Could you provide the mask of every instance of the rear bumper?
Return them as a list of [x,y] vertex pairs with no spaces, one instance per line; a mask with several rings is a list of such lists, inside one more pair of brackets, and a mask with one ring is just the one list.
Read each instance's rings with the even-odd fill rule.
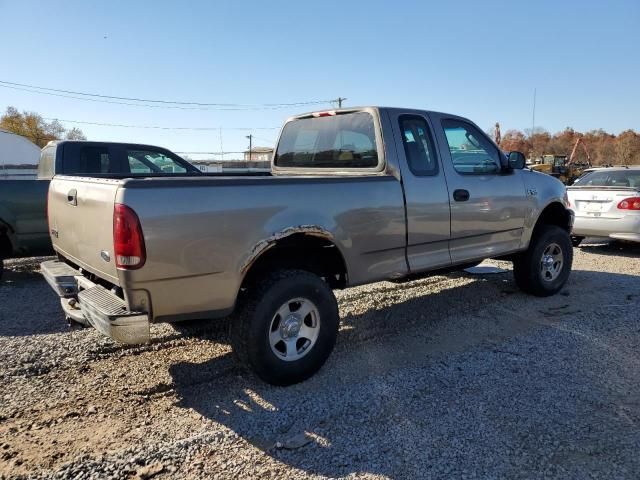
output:
[[129,311],[124,300],[105,288],[90,281],[77,270],[63,262],[52,260],[40,264],[43,276],[56,293],[61,297],[61,304],[66,315],[79,322],[89,324],[102,333],[118,342],[128,344],[135,344],[148,343],[150,339],[149,324],[149,316],[147,312]]
[[625,215],[624,217],[616,218],[576,216],[572,232],[573,235],[582,236],[586,236],[603,237],[615,239],[635,241],[640,241],[640,215]]

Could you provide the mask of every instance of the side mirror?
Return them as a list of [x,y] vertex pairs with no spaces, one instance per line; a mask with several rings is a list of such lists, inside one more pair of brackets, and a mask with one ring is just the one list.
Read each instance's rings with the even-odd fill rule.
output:
[[508,158],[508,164],[511,169],[521,169],[525,168],[526,160],[524,154],[518,151],[510,151]]

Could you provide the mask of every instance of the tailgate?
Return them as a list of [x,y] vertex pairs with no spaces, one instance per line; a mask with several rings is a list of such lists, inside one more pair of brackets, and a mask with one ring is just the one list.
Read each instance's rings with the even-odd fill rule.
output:
[[115,284],[119,284],[113,253],[113,217],[115,197],[121,182],[117,180],[61,177],[54,177],[49,190],[48,204],[49,226],[53,245],[55,250],[79,266]]
[[577,215],[588,217],[619,218],[623,217],[627,212],[618,209],[617,206],[621,200],[638,195],[637,189],[626,187],[619,188],[585,187],[567,187],[568,197],[572,207]]

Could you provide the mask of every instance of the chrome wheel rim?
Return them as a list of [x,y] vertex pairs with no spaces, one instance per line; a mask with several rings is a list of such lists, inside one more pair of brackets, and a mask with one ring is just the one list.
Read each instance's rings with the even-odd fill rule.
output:
[[562,270],[564,261],[562,249],[557,243],[551,243],[545,248],[540,261],[540,273],[544,281],[550,282],[555,280],[560,274]]
[[269,342],[273,353],[279,358],[285,361],[295,361],[301,359],[311,351],[317,340],[320,329],[320,317],[318,309],[314,303],[304,298],[293,298],[280,306],[271,321],[269,332]]

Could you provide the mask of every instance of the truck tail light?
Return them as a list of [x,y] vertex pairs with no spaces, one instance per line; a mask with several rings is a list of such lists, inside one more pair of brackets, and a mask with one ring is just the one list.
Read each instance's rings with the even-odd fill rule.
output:
[[130,208],[122,204],[116,203],[114,207],[113,230],[115,262],[117,268],[129,270],[138,269],[142,267],[146,260],[146,254],[143,234],[139,219],[135,212]]
[[639,211],[640,209],[640,197],[631,197],[624,199],[618,203],[617,207],[618,209],[627,210],[634,210]]

